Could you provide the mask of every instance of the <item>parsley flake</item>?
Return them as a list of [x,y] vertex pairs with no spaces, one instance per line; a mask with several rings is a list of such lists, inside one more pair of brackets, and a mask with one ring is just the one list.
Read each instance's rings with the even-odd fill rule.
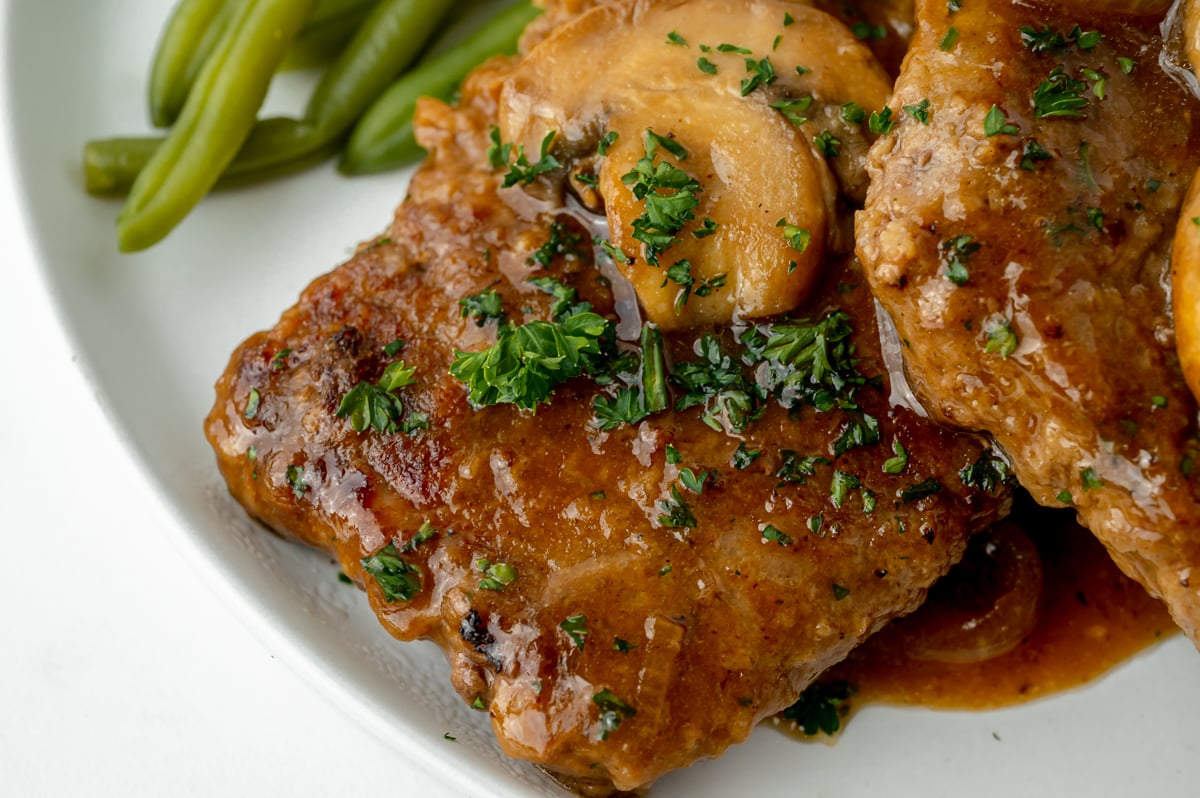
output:
[[383,593],[386,602],[411,601],[414,596],[422,591],[422,570],[416,565],[408,562],[400,557],[393,543],[389,543],[374,554],[364,558],[360,561],[365,572],[373,577]]
[[919,483],[914,484],[901,492],[901,499],[904,504],[912,503],[926,497],[934,495],[942,491],[944,486],[935,478],[930,477]]
[[745,59],[746,72],[751,76],[742,80],[740,87],[741,96],[746,96],[758,88],[768,86],[776,80],[776,74],[768,56],[758,60],[750,58]]
[[247,403],[243,415],[244,419],[251,420],[256,418],[259,410],[261,399],[261,395],[257,388],[252,387],[249,392]]
[[561,622],[559,626],[570,638],[575,644],[580,651],[584,650],[586,639],[589,633],[586,614],[571,615]]
[[[490,164],[497,169],[508,168],[502,183],[504,189],[518,184],[531,185],[539,176],[561,168],[562,164],[549,153],[558,131],[547,132],[540,145],[539,161],[530,165],[523,145],[516,145],[510,142],[502,144],[499,128],[493,125],[490,132],[491,143],[487,155]],[[511,159],[514,150],[516,154],[515,162]]]
[[778,111],[792,124],[798,128],[809,120],[803,114],[809,109],[813,102],[813,96],[806,96],[798,99],[786,98],[770,103],[768,106]]
[[731,465],[738,470],[744,470],[756,461],[763,453],[763,449],[747,449],[742,441],[732,456]]
[[617,698],[611,691],[606,688],[593,695],[593,700],[599,708],[600,740],[606,740],[610,734],[618,729],[623,719],[635,716],[637,711],[635,708]]
[[457,301],[461,309],[460,316],[464,318],[469,316],[475,320],[477,326],[481,327],[493,320],[501,321],[506,317],[501,296],[495,289],[488,289],[482,292],[464,297]]
[[1064,67],[1059,65],[1052,70],[1047,79],[1036,88],[1033,95],[1034,114],[1036,118],[1083,118],[1087,115],[1081,110],[1088,106],[1088,101],[1080,94],[1086,88],[1086,83],[1074,79],[1066,74]]
[[766,524],[761,531],[761,540],[765,543],[775,542],[781,547],[791,546],[794,542],[792,537],[781,531],[771,524]]
[[999,134],[1014,135],[1020,134],[1020,128],[1014,124],[1008,123],[1006,114],[993,104],[984,119],[984,129],[985,135],[989,138]]
[[823,156],[831,158],[838,156],[841,142],[830,130],[823,131],[814,138],[814,144]]
[[521,409],[530,410],[547,401],[556,386],[597,366],[612,329],[612,323],[589,310],[576,313],[555,322],[535,320],[519,326],[505,324],[498,327],[497,344],[478,352],[456,351],[456,358],[450,367],[450,374],[467,385],[469,402],[477,408],[504,403],[516,404]]
[[984,330],[988,337],[984,352],[991,354],[1000,354],[1002,358],[1006,359],[1016,351],[1019,342],[1010,320],[1002,317],[992,317],[984,324]]
[[969,281],[969,273],[967,265],[971,258],[982,246],[969,235],[961,235],[950,239],[943,240],[939,246],[943,263],[946,267],[945,277],[960,287]]
[[868,127],[871,132],[881,136],[886,136],[891,132],[895,125],[894,112],[890,107],[885,107],[879,111],[872,112],[868,121]]
[[897,475],[903,473],[908,463],[908,453],[898,438],[893,440],[892,445],[894,456],[885,460],[882,468],[883,472],[892,475]]
[[927,97],[917,104],[904,105],[903,110],[910,116],[922,124],[928,126],[930,118],[930,110],[931,102]]

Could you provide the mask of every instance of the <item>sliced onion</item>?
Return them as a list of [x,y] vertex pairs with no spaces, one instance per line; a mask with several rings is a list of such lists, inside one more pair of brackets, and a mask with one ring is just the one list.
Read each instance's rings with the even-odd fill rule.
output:
[[902,621],[908,643],[906,652],[911,659],[952,663],[972,663],[994,658],[1012,650],[1030,633],[1036,623],[1043,582],[1043,568],[1038,550],[1018,525],[1011,522],[1004,522],[973,538],[965,559],[933,588],[925,605]]

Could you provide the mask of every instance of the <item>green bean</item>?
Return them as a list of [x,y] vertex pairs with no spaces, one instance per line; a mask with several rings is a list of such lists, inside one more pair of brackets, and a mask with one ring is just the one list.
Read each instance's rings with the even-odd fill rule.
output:
[[176,7],[161,36],[152,62],[148,90],[148,103],[152,123],[159,127],[167,127],[175,121],[202,66],[216,46],[237,4],[236,0],[182,0]]
[[365,11],[377,4],[378,0],[317,0],[313,9],[302,31],[317,27],[336,18],[352,12]]
[[421,150],[413,137],[413,116],[418,98],[425,95],[446,98],[473,67],[492,55],[515,52],[517,40],[527,24],[540,14],[540,10],[523,1],[495,16],[483,24],[457,46],[424,60],[414,69],[403,76],[375,101],[355,126],[340,163],[339,170],[350,175],[378,172],[396,168],[419,157]]
[[339,136],[346,132],[371,103],[417,55],[453,4],[444,0],[383,0],[369,15],[347,48],[325,74],[315,90],[304,117],[314,124],[320,136]]
[[122,196],[126,194],[155,151],[163,141],[162,137],[123,137],[90,141],[85,144],[83,155],[85,190],[95,196]]
[[[236,156],[225,169],[215,187],[222,188],[261,181],[278,174],[287,174],[336,154],[339,142],[335,140],[324,146],[313,146],[312,127],[298,120],[285,117],[273,117],[258,121]],[[159,137],[122,137],[88,141],[83,150],[85,189],[95,196],[123,196],[129,192],[138,175],[166,139]]]
[[359,4],[340,15],[325,18],[316,23],[313,18],[297,35],[280,66],[283,72],[323,66],[335,60],[360,28],[375,3]]
[[270,81],[291,41],[312,10],[314,0],[247,0],[240,8],[218,46],[204,66],[175,126],[138,176],[118,220],[118,241],[122,251],[136,251],[152,245],[168,234],[213,185],[241,147],[253,127]]

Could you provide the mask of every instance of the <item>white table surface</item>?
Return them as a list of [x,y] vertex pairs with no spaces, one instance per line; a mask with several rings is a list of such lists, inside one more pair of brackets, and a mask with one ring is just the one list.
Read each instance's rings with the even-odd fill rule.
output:
[[377,792],[437,798],[452,795],[356,726],[253,637],[187,558],[169,528],[174,523],[124,450],[80,372],[27,245],[5,155],[0,155],[0,233],[4,242],[0,311],[0,478],[4,507],[0,522],[5,549],[0,592],[0,796],[319,796]]

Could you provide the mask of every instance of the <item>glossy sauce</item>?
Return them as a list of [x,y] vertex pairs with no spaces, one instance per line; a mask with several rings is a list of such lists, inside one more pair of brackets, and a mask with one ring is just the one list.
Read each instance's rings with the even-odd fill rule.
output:
[[[926,635],[944,635],[930,619],[936,613],[942,621],[955,616],[946,612],[948,602],[986,605],[1005,575],[990,573],[976,561],[959,567],[931,593],[930,601],[910,617],[896,620],[854,651],[847,660],[831,669],[821,681],[845,680],[856,690],[849,702],[854,708],[872,702],[954,709],[987,709],[1015,704],[1085,684],[1153,643],[1178,631],[1164,606],[1118,570],[1096,538],[1074,521],[1072,512],[1027,507],[1017,513],[1018,522],[1039,551],[1044,577],[1034,625],[1009,652],[982,661],[961,663],[929,660],[912,654],[927,646]],[[968,634],[961,634],[963,651],[970,651],[973,645]]]

